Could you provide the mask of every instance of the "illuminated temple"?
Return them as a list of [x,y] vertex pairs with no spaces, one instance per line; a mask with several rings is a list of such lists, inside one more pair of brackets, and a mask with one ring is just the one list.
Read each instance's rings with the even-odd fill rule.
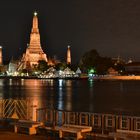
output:
[[46,62],[48,61],[47,58],[46,54],[43,51],[41,47],[40,39],[40,35],[38,25],[38,19],[37,14],[35,11],[33,19],[33,23],[31,32],[30,37],[30,42],[27,49],[26,48],[26,52],[23,55],[20,63],[18,67],[18,70],[26,69],[30,69],[36,67],[38,65],[38,61],[41,60],[45,60]]

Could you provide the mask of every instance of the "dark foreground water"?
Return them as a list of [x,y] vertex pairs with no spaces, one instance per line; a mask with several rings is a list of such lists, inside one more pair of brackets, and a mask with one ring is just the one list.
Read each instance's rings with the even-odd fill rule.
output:
[[92,112],[97,113],[105,113],[122,114],[120,113],[131,115],[140,115],[140,81],[100,81],[78,80],[48,80],[28,79],[0,79],[0,98],[5,99],[29,99],[32,101],[37,103],[38,107],[48,107],[70,111]]

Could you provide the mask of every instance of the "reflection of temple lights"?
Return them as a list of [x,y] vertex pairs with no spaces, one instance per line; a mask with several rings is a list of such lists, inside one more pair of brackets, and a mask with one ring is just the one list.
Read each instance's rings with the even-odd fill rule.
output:
[[58,109],[61,110],[63,109],[63,103],[61,99],[58,103]]
[[9,79],[9,85],[12,85],[12,79]]
[[0,86],[3,86],[3,80],[0,80]]
[[93,87],[93,79],[89,79],[89,86],[92,87]]
[[55,81],[51,80],[50,79],[50,83],[52,87],[54,83],[53,82]]
[[58,97],[59,95],[58,100],[58,109],[61,109],[59,110],[63,109],[63,90],[62,92],[63,80],[61,79],[59,79],[59,90]]
[[[72,95],[71,86],[70,89],[68,85],[67,87],[67,91],[66,94],[67,94],[66,98],[67,96],[66,101],[66,109],[70,111],[71,111],[72,107]],[[67,82],[70,84],[71,84],[71,82]]]
[[[61,109],[59,110],[63,109],[63,97],[62,93],[63,95],[62,88],[60,86],[59,91],[58,104],[58,109]],[[60,83],[62,83],[61,81]],[[62,80],[62,79],[61,78],[61,80]]]
[[48,85],[53,86],[54,82],[52,79],[48,79],[47,82]]
[[63,85],[63,80],[61,79],[59,79],[59,87],[62,87]]
[[71,80],[67,80],[66,82],[66,86],[71,86],[72,85],[72,81]]
[[35,80],[34,83],[35,86],[39,85],[38,84],[37,80]]
[[69,111],[71,111],[72,107],[72,105],[70,101],[69,101],[66,106],[66,109]]
[[21,85],[24,85],[24,79],[21,79]]

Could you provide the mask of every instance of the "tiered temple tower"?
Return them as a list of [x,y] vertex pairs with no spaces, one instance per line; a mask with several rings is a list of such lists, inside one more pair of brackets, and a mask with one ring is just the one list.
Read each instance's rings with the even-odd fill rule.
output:
[[30,42],[27,49],[26,50],[25,55],[24,53],[21,61],[18,67],[18,70],[25,69],[30,69],[38,65],[38,61],[41,60],[45,60],[46,62],[48,61],[47,58],[46,54],[43,51],[41,47],[40,39],[40,35],[38,25],[38,19],[37,14],[38,13],[34,12],[33,23],[31,32],[30,37]]
[[71,55],[70,46],[68,46],[67,53],[67,64],[71,64]]

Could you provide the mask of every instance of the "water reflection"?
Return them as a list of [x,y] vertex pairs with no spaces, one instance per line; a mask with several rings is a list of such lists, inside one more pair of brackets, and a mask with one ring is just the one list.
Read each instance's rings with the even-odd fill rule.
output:
[[[110,81],[76,80],[62,80],[64,79],[56,80],[48,80],[42,79],[44,80],[30,79],[0,79],[0,98],[5,99],[29,99],[30,101],[30,106],[32,106],[32,109],[35,108],[45,108],[43,107],[59,109],[70,111],[74,111],[97,112],[111,113],[116,112],[123,112],[135,114],[140,114],[140,110],[138,106],[140,105],[139,101],[140,95],[140,81]],[[30,114],[34,114],[34,111],[32,110]]]
[[89,79],[89,85],[90,89],[89,90],[90,96],[89,103],[90,101],[89,108],[90,112],[94,110],[95,103],[93,106],[94,99],[95,101],[94,97],[95,93],[94,92],[94,80],[93,79]]
[[94,80],[92,79],[88,79],[89,83],[89,87],[92,88],[93,86],[93,84]]
[[120,90],[123,94],[124,91],[123,82],[120,82]]
[[59,84],[58,97],[58,109],[61,110],[63,109],[63,99],[64,101],[63,96],[63,89],[62,91],[63,87],[63,80],[61,79],[59,79]]
[[67,80],[66,83],[66,92],[67,90],[66,95],[67,93],[66,100],[66,110],[70,111],[71,109],[72,111],[72,87],[71,89],[72,85],[72,81],[71,80]]
[[72,81],[70,80],[65,80],[61,79],[60,78],[59,82],[58,86],[59,84],[58,95],[58,104],[57,107],[58,105],[57,109],[62,110],[71,110],[72,108]]
[[24,85],[26,90],[25,94],[26,92],[26,97],[28,97],[27,99],[29,100],[28,107],[29,109],[30,107],[29,113],[30,111],[29,115],[30,113],[30,119],[32,120],[36,120],[36,109],[41,108],[47,107],[46,106],[46,101],[43,95],[43,90],[42,86],[43,86],[41,81],[37,80],[26,80],[25,82],[24,80]]
[[61,89],[63,85],[63,80],[61,79],[59,79],[59,89]]

